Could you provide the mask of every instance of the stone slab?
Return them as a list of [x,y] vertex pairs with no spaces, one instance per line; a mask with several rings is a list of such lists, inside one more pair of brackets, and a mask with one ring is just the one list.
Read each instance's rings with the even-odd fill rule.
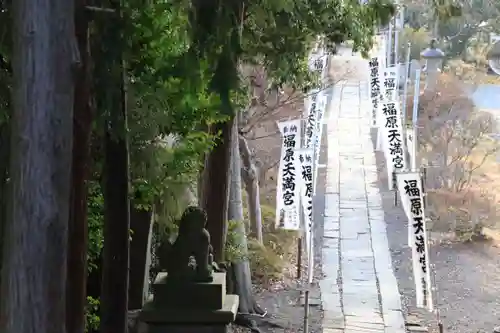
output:
[[323,333],[342,333],[345,331],[342,329],[332,328],[324,327],[323,329]]
[[173,283],[167,279],[168,273],[162,272],[158,274],[153,285],[153,292],[154,296],[153,300],[156,307],[194,308],[213,309],[213,310],[222,309],[226,292],[226,273],[213,273],[213,281],[204,283]]
[[385,325],[382,323],[370,323],[355,321],[348,319],[346,321],[346,331],[350,329],[355,330],[363,330],[379,332],[384,332],[385,330]]
[[148,325],[147,333],[227,333],[227,325],[211,325],[199,326],[177,325]]
[[236,295],[226,295],[223,307],[219,310],[197,309],[191,309],[188,311],[184,308],[172,308],[168,309],[162,308],[157,308],[152,300],[147,301],[144,306],[139,315],[139,319],[149,325],[161,326],[168,325],[180,326],[178,325],[197,326],[226,325],[234,321],[237,313],[239,302],[239,297]]
[[[324,228],[323,261],[322,269],[325,277],[320,283],[321,294],[326,308],[324,312],[323,329],[325,333],[363,333],[367,332],[382,333],[405,333],[401,307],[401,302],[392,266],[381,195],[378,185],[377,168],[373,145],[371,141],[371,113],[368,92],[368,79],[362,75],[369,72],[367,62],[356,55],[345,57],[346,61],[356,60],[358,75],[347,81],[339,83],[333,87],[334,98],[328,106],[328,122],[326,131],[328,140],[326,175],[326,188],[328,194],[325,198],[326,216]],[[338,244],[340,252],[335,259],[334,249]]]
[[409,326],[405,329],[407,329],[409,333],[420,333],[420,332],[424,333],[429,331],[427,327],[421,326]]
[[345,318],[342,312],[340,311],[336,313],[330,311],[326,311],[324,312],[323,321],[323,329],[344,329],[345,327]]

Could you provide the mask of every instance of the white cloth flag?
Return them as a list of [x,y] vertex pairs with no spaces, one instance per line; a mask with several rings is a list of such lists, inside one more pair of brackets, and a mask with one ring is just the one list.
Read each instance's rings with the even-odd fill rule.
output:
[[300,177],[299,170],[300,166],[297,154],[295,149],[300,148],[301,140],[301,119],[293,120],[279,122],[278,125],[281,133],[282,141],[282,147],[276,194],[276,227],[291,230],[300,230],[300,186],[298,177]]
[[393,101],[389,102],[385,101],[382,104],[382,121],[381,125],[382,127],[383,143],[382,145],[386,161],[386,165],[388,176],[388,186],[390,190],[394,189],[394,183],[393,174],[407,169],[407,165],[405,147],[403,140],[402,121],[398,103]]
[[323,49],[321,49],[316,53],[311,53],[308,59],[308,63],[309,69],[312,72],[316,71],[317,72],[321,72],[319,73],[323,74],[323,70],[326,65],[326,60],[327,56]]
[[323,84],[325,84],[327,82],[328,76],[328,62],[329,58],[328,54],[324,49],[323,51],[323,58],[322,56],[323,65],[321,75],[321,79]]
[[306,252],[308,256],[308,266],[309,272],[308,276],[310,280],[309,282],[312,282],[314,262],[313,245],[314,240],[313,237],[313,205],[312,201],[313,187],[313,149],[299,149],[297,151],[300,164],[299,172],[301,176],[300,177],[301,198],[303,215],[304,215],[304,225],[303,225],[306,243]]
[[[317,178],[320,152],[322,135],[323,129],[323,120],[326,109],[327,101],[327,96],[322,92],[318,95],[317,113],[314,134],[313,148],[314,150],[314,160],[313,183],[313,193],[315,193],[316,187]],[[306,149],[311,147],[305,146]]]
[[416,306],[422,308],[426,308],[430,311],[433,311],[433,303],[430,271],[428,241],[427,240],[426,223],[421,178],[419,172],[406,172],[397,175],[397,184],[404,210],[408,218],[409,235],[411,239],[412,259],[412,264],[416,289]]
[[389,101],[398,101],[399,83],[399,68],[395,66],[391,66],[384,69],[384,79],[383,83],[384,89],[384,100]]
[[381,85],[380,76],[381,66],[382,64],[380,55],[376,55],[370,59],[369,64],[370,75],[369,88],[369,92],[371,101],[372,111],[372,127],[377,127],[378,109],[379,104],[380,100],[380,91],[381,93],[380,86]]
[[416,132],[415,128],[407,128],[405,132],[406,134],[406,141],[408,152],[410,158],[410,162],[411,170],[415,170],[417,169],[417,165],[416,160],[417,162],[416,141]]
[[382,151],[383,149],[382,144],[383,146],[382,131],[381,127],[382,119],[382,104],[384,100],[385,92],[385,85],[384,85],[386,65],[386,49],[385,36],[383,42],[378,54],[379,62],[379,73],[380,91],[378,103],[376,111],[377,113],[376,122],[377,120],[377,132],[376,151]]
[[314,128],[315,117],[316,105],[318,94],[320,90],[318,89],[314,89],[310,91],[305,99],[304,118],[305,119],[309,120],[309,117],[313,117],[311,119],[312,123],[307,122],[306,125],[306,134],[307,132],[307,127],[310,126],[311,130]]
[[384,151],[383,146],[384,142],[383,137],[383,125],[381,125],[383,121],[383,113],[382,109],[383,101],[382,94],[378,105],[378,114],[379,116],[377,121],[378,125],[377,130],[377,137],[375,150],[378,151]]

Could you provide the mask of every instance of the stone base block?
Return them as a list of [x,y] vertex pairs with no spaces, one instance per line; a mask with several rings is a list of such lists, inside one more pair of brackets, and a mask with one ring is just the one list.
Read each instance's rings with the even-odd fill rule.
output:
[[200,326],[188,326],[176,325],[178,326],[170,325],[167,326],[163,325],[149,325],[147,333],[227,333],[227,325],[222,325]]
[[[177,326],[188,327],[212,327],[213,329],[223,327],[234,321],[237,313],[240,298],[236,295],[226,295],[223,306],[219,310],[201,309],[189,309],[177,307],[167,308],[160,308],[156,307],[154,301],[150,300],[144,306],[139,316],[139,320],[147,324],[151,327],[161,326],[165,328]],[[197,330],[192,332],[202,332]],[[170,333],[171,331],[165,331]]]
[[197,309],[221,309],[224,303],[224,299],[226,292],[226,273],[213,273],[213,282],[181,284],[169,282],[167,278],[168,273],[159,273],[153,285],[154,302],[156,308],[168,307]]

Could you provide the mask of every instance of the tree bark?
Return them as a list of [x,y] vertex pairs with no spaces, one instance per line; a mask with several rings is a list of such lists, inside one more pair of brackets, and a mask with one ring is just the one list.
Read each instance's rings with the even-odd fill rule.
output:
[[116,14],[102,24],[103,30],[101,34],[104,49],[100,71],[104,78],[104,92],[103,109],[107,114],[104,143],[105,156],[104,161],[104,201],[105,205],[103,235],[104,235],[101,300],[101,333],[126,333],[128,329],[127,320],[129,277],[130,225],[129,174],[129,157],[127,116],[125,86],[125,73],[123,59],[124,40],[123,31],[123,19],[121,15],[120,1],[115,0],[110,3]]
[[258,174],[257,169],[253,163],[247,141],[243,136],[239,136],[239,150],[243,164],[242,172],[242,176],[247,194],[248,200],[248,208],[250,223],[250,228],[252,235],[256,237],[257,241],[261,244],[263,244],[262,215],[260,201],[260,189],[258,179]]
[[66,294],[66,325],[69,333],[84,333],[85,327],[85,318],[87,271],[87,244],[88,240],[87,219],[87,182],[89,174],[90,150],[90,143],[94,113],[91,101],[91,74],[88,23],[85,11],[86,0],[75,0],[75,31],[81,63],[76,76],[74,102],[73,137],[72,185],[68,234],[68,258]]
[[105,207],[104,222],[103,273],[101,295],[101,333],[118,333],[127,332],[128,289],[129,285],[129,260],[130,216],[129,207],[128,146],[125,132],[117,136],[116,132],[111,133],[110,129],[119,127],[126,126],[126,115],[124,112],[119,121],[125,124],[116,126],[116,122],[112,121],[113,125],[108,125],[105,141],[105,182],[104,191]]
[[[10,82],[0,82],[1,101],[4,115],[3,119],[0,123],[0,207],[0,272],[2,272],[2,263],[5,226],[7,218],[7,211],[9,175],[11,123],[12,107],[11,95],[9,86]],[[11,51],[12,47],[11,43],[5,46],[3,55],[0,51],[0,75],[4,75],[8,78],[12,78],[12,67],[9,59],[12,54],[6,54],[5,50]],[[11,1],[5,1],[0,7],[4,12],[0,15],[2,22],[0,29],[7,27],[12,27],[11,14]],[[0,293],[0,309],[2,305]],[[0,275],[0,286],[1,284],[1,273]]]
[[[10,121],[0,125],[0,161],[2,161],[0,164],[0,272],[2,272],[3,264],[1,258],[3,258],[4,238],[5,228],[7,217],[8,187],[10,151]],[[0,300],[0,314],[2,303]],[[0,276],[0,286],[1,284],[1,274]]]
[[[236,128],[234,128],[232,138],[230,142],[231,148],[231,161],[230,184],[228,215],[229,220],[240,222],[235,230],[238,235],[237,239],[240,240],[239,248],[243,259],[248,257],[248,250],[247,237],[244,222],[241,176],[241,161],[238,138],[239,136]],[[230,266],[230,282],[229,286],[230,292],[239,295],[240,299],[239,308],[238,312],[242,314],[264,313],[257,305],[252,292],[251,271],[248,259],[244,259],[238,262],[232,262]],[[236,127],[236,121],[234,125]]]
[[220,123],[214,126],[214,133],[220,133],[220,138],[217,140],[216,145],[207,158],[204,184],[203,207],[207,214],[207,228],[211,237],[211,242],[214,252],[214,261],[219,262],[224,260],[225,231],[227,223],[228,191],[229,187],[228,185],[229,177],[228,173],[230,160],[230,147],[233,119]]
[[[10,120],[3,123],[0,127],[0,161],[3,161],[0,165],[0,286],[1,286],[3,277],[1,272],[3,272],[4,264],[2,259],[5,245],[5,232],[7,220],[7,206],[9,199],[9,191],[8,187],[10,182],[8,181],[9,175],[10,147],[10,129],[11,125]],[[4,299],[1,288],[0,291],[0,315],[2,312],[2,307],[6,299]],[[0,316],[0,330],[3,326]],[[9,118],[11,113],[9,112]]]
[[13,2],[14,32],[13,70],[15,83],[14,92],[14,109],[12,121],[10,177],[8,214],[2,286],[2,298],[5,302],[2,311],[0,331],[6,333],[36,332],[41,333],[66,333],[65,316],[67,251],[71,158],[72,145],[73,97],[74,37],[73,1],[62,0],[40,1],[17,0]]

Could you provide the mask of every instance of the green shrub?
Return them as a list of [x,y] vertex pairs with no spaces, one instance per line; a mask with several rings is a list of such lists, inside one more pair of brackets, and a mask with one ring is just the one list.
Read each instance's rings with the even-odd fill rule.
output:
[[241,247],[243,243],[241,237],[243,236],[237,232],[243,222],[244,221],[240,221],[228,220],[228,226],[226,238],[225,251],[225,257],[226,261],[231,262],[240,262],[248,259],[245,254],[246,251]]
[[271,248],[259,243],[254,238],[248,241],[249,253],[249,258],[252,271],[252,279],[258,281],[266,283],[273,280],[277,280],[283,278],[283,272],[286,263],[284,259]]
[[275,226],[275,208],[268,205],[261,205],[263,232],[263,244],[259,244],[255,239],[250,238],[248,243],[249,249],[249,258],[252,270],[253,279],[266,283],[275,280],[282,279],[284,276],[285,269],[290,261],[291,256],[295,253],[297,237],[297,232],[278,229]]
[[87,304],[85,310],[85,332],[89,332],[91,330],[95,331],[99,329],[100,323],[100,318],[98,314],[99,312],[100,301],[89,296],[87,298]]

